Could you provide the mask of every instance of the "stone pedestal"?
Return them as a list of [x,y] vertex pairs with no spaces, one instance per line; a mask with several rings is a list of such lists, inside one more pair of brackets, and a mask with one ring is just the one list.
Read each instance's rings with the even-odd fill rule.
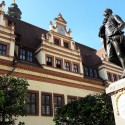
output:
[[120,80],[109,85],[110,86],[106,88],[106,93],[111,95],[112,102],[114,113],[116,125],[125,125],[125,79],[122,79]]

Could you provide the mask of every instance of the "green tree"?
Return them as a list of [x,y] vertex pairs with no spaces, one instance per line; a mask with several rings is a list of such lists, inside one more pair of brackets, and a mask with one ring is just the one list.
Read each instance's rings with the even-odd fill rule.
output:
[[75,101],[71,103],[69,103],[62,108],[59,109],[57,114],[54,118],[56,125],[115,125],[114,116],[112,106],[111,100],[110,96],[104,93],[102,94],[89,95],[77,101]]
[[0,76],[0,124],[5,125],[13,125],[15,121],[18,116],[22,116],[26,115],[27,107],[26,108],[27,91],[28,85],[29,85],[27,81],[21,78],[17,78],[9,76]]

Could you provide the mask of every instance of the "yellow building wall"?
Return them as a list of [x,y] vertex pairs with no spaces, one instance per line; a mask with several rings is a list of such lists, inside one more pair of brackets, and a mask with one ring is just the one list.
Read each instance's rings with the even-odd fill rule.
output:
[[70,95],[79,97],[83,97],[89,94],[93,94],[96,92],[81,89],[75,88],[59,85],[43,82],[36,81],[30,80],[28,80],[28,81],[30,85],[28,89],[31,90],[39,91],[39,116],[33,116],[19,117],[17,121],[16,120],[16,125],[18,125],[18,122],[25,122],[26,124],[27,125],[55,125],[55,123],[53,121],[53,116],[42,116],[41,113],[41,92],[48,92],[54,94],[52,93],[62,94],[64,95],[65,105],[67,102],[67,95]]

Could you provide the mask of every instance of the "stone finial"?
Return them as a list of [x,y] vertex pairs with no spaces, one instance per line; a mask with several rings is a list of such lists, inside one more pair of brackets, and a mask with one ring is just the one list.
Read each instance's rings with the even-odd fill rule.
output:
[[10,25],[11,29],[14,29],[15,26],[14,23],[11,23]]
[[70,34],[72,32],[70,28],[69,29],[67,33]]
[[41,39],[42,40],[44,41],[45,40],[45,36],[46,35],[42,34]]
[[53,24],[51,20],[49,26],[50,30],[54,29],[53,28]]
[[71,33],[72,32],[70,28],[69,27],[69,31],[67,32]]
[[72,32],[71,30],[70,27],[68,31],[69,32],[67,32],[70,37]]
[[53,25],[52,21],[51,20],[49,25]]
[[58,17],[62,17],[62,15],[63,14],[59,13]]

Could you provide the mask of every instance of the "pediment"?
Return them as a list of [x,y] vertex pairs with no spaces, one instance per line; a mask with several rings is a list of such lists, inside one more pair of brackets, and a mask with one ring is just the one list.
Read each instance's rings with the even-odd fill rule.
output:
[[57,18],[55,18],[55,21],[61,22],[65,24],[67,23],[63,17],[62,16],[60,12]]

